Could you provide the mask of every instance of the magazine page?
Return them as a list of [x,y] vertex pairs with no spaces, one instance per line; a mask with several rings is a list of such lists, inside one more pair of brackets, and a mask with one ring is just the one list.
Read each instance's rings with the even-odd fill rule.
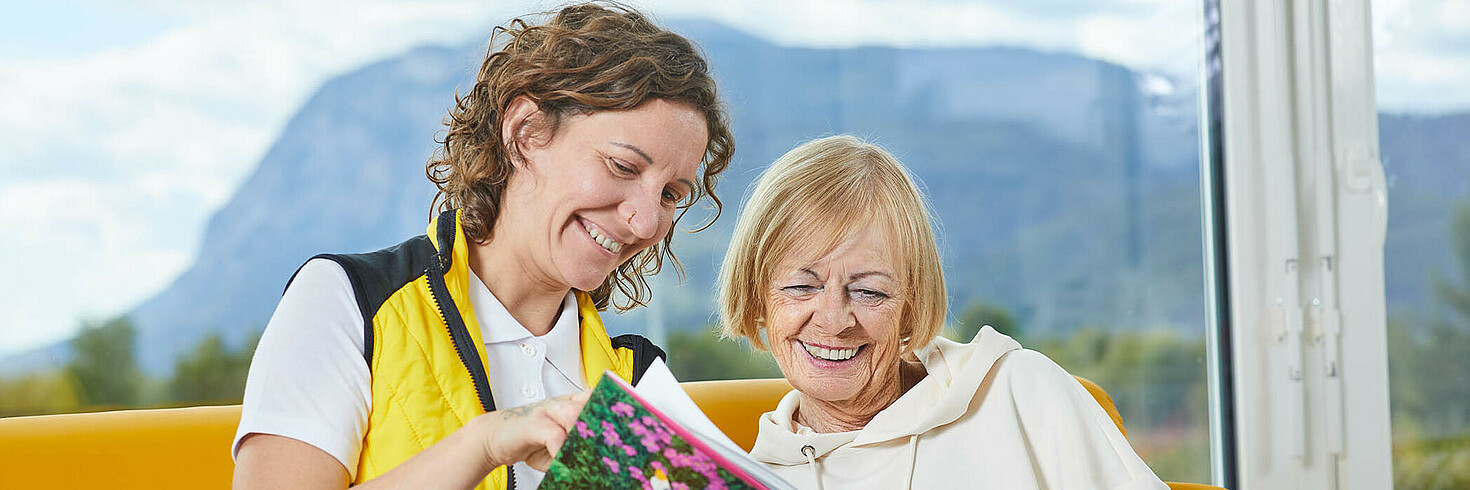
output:
[[637,396],[706,442],[732,464],[774,488],[792,488],[759,462],[752,458],[713,423],[681,387],[678,381],[662,360],[655,360],[646,371],[634,389]]
[[640,398],[659,409],[663,413],[687,428],[701,435],[706,440],[723,445],[727,449],[744,455],[743,450],[723,433],[703,412],[682,388],[677,380],[662,360],[655,360],[648,368],[634,389]]
[[[682,414],[676,419],[654,403],[644,398],[614,373],[608,372],[599,380],[577,421],[549,468],[539,488],[548,489],[578,488],[717,489],[787,489],[792,487],[741,451],[712,424],[674,381],[673,387],[678,393],[668,391],[668,386],[653,388],[673,378],[660,363],[661,375],[668,377],[647,388],[662,400],[669,401]],[[705,427],[697,431],[685,426],[680,418]]]

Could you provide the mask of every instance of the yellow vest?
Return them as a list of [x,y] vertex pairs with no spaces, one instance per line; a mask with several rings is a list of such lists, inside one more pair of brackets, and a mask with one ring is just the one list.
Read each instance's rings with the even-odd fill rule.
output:
[[[371,406],[355,483],[365,482],[385,473],[466,424],[471,418],[495,409],[488,382],[486,355],[480,329],[468,299],[468,249],[456,211],[450,210],[430,223],[427,233],[390,248],[364,254],[317,256],[335,261],[346,270],[364,318],[364,356],[371,373]],[[585,380],[598,380],[604,370],[610,370],[627,379],[636,380],[653,360],[664,355],[660,349],[636,334],[609,339],[591,298],[584,292],[576,291],[581,325],[580,337]],[[477,488],[486,489],[513,488],[507,465],[494,469]]]

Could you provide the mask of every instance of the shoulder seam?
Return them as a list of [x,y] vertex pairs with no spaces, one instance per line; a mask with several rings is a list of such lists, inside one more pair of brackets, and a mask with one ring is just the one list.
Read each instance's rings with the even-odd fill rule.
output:
[[424,274],[426,264],[435,257],[435,250],[426,236],[420,235],[393,246],[373,252],[353,254],[319,254],[308,260],[319,259],[330,260],[339,265],[347,275],[363,321],[363,358],[371,371],[375,340],[373,319],[381,307],[394,293]]

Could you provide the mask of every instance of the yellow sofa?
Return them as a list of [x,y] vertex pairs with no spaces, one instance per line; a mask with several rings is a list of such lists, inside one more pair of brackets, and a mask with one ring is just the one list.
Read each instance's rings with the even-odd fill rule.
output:
[[[240,406],[234,405],[4,418],[0,420],[0,488],[99,488],[120,489],[229,488],[233,466],[228,449],[240,416]],[[736,442],[748,450],[755,440],[757,415],[773,409],[780,397],[791,389],[784,378],[683,383],[685,389],[710,418]],[[1110,397],[1094,383],[1078,377],[1122,431],[1121,420]],[[1169,483],[1173,490],[1218,489],[1207,485]]]

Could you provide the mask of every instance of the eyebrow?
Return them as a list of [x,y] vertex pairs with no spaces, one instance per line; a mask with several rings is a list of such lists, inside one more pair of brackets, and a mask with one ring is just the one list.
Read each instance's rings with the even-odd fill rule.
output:
[[866,271],[858,273],[849,276],[849,280],[855,280],[871,276],[880,276],[886,278],[892,279],[892,276],[884,272],[878,271]]
[[[616,141],[611,141],[610,144],[633,151],[646,161],[650,165],[654,164],[653,159],[645,152],[640,148],[634,145]],[[693,193],[697,187],[693,182],[688,179],[681,178],[676,181],[688,186],[687,187],[688,192]]]
[[[870,276],[880,276],[891,279],[893,277],[884,272],[878,271],[866,271],[850,275],[848,279],[851,280],[855,280]],[[804,272],[812,276],[813,278],[820,279],[820,278],[815,272],[810,269],[803,268],[798,272]]]
[[645,160],[648,164],[653,165],[653,159],[645,152],[640,148],[634,145],[615,141],[611,141],[610,144],[630,150],[636,153]]
[[681,178],[676,181],[682,183],[686,185],[688,189],[687,188],[688,193],[694,193],[696,188],[692,181],[687,179]]

